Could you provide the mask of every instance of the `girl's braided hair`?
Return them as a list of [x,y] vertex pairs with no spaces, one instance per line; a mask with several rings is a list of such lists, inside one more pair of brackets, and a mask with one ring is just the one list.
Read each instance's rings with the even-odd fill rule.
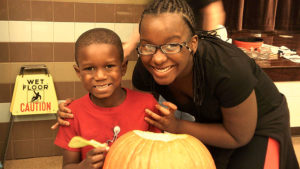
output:
[[[195,26],[196,26],[194,14],[191,8],[187,3],[185,0],[155,0],[147,6],[143,12],[141,17],[140,24],[140,26],[144,16],[145,15],[150,14],[155,15],[165,13],[172,13],[181,14],[184,20],[187,24],[191,32],[191,36],[195,35]],[[202,60],[199,54],[199,52],[196,52],[193,57],[193,97],[194,103],[198,105],[202,105],[203,100],[204,96],[204,73]]]

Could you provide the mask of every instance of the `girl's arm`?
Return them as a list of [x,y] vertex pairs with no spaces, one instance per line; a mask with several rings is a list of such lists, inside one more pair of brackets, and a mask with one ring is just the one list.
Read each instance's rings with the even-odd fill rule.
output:
[[250,141],[254,134],[256,126],[257,118],[257,106],[255,92],[253,91],[248,97],[248,98],[238,105],[230,108],[221,108],[222,112],[223,119],[223,123],[217,124],[199,123],[191,122],[183,120],[177,120],[174,115],[175,110],[178,108],[174,105],[169,102],[164,104],[169,108],[165,108],[159,105],[158,108],[161,112],[162,115],[160,116],[149,111],[145,111],[153,118],[146,118],[145,120],[151,124],[163,130],[174,133],[182,133],[189,134],[197,138],[207,145],[210,145],[225,148],[236,148],[242,146],[246,144]]
[[226,15],[224,10],[222,1],[220,0],[211,3],[203,8],[204,9],[199,9],[199,13],[203,15],[202,22],[202,29],[207,31],[217,29],[218,27],[218,25],[224,25],[225,23],[225,17]]

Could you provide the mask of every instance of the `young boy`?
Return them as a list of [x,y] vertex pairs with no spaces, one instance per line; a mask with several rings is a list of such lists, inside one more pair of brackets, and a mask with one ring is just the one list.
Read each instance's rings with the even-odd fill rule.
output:
[[96,28],[83,33],[76,42],[75,47],[75,60],[77,65],[73,65],[75,70],[85,88],[89,93],[81,98],[72,102],[69,106],[74,116],[74,119],[68,119],[70,126],[61,126],[56,137],[55,144],[64,149],[63,156],[63,169],[80,168],[102,168],[105,156],[106,148],[94,148],[89,146],[79,149],[69,148],[68,144],[72,137],[76,136],[80,136],[88,140],[93,139],[99,142],[111,144],[114,139],[131,130],[137,129],[146,131],[161,132],[156,128],[149,125],[144,119],[146,115],[145,110],[146,108],[156,112],[155,106],[157,102],[151,94],[138,92],[121,87],[121,77],[126,74],[127,62],[123,63],[123,50],[121,41],[117,34],[108,29],[100,28]]

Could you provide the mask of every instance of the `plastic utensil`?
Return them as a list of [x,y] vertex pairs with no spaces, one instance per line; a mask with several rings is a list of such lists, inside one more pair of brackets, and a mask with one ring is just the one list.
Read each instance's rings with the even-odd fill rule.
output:
[[98,142],[97,141],[92,139],[90,140],[85,139],[79,136],[74,136],[70,141],[68,145],[71,148],[81,148],[89,145],[95,147],[95,148],[98,147],[106,147],[108,148],[107,144],[103,144]]

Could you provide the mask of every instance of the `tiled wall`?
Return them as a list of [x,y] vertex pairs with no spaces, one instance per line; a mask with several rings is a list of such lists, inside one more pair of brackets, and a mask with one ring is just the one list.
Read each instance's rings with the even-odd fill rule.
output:
[[[287,100],[289,108],[290,114],[290,123],[291,127],[294,127],[298,129],[299,130],[300,128],[300,118],[299,114],[300,110],[300,104],[299,106],[300,100],[300,91],[299,89],[300,85],[300,81],[291,81],[289,82],[275,82],[275,84],[279,90],[281,92],[284,94]],[[298,133],[299,136],[299,131]]]
[[[150,0],[0,0],[0,147],[0,151],[2,151],[9,119],[10,115],[9,108],[11,100],[16,76],[19,72],[21,66],[31,64],[45,64],[53,78],[58,100],[63,100],[69,97],[77,98],[86,93],[75,73],[72,66],[74,63],[74,43],[80,34],[89,29],[97,27],[104,27],[114,30],[121,38],[124,43],[127,40],[133,31],[138,25],[139,18],[146,4]],[[53,146],[53,140],[55,136],[55,131],[52,131],[48,128],[54,123],[53,116],[27,116],[25,117],[18,117],[14,126],[8,152],[8,159],[24,158],[42,156],[56,155],[60,152]],[[126,87],[132,88],[131,77],[134,65],[137,59],[137,55],[134,51],[130,56],[128,69],[122,83]]]
[[[56,131],[50,130],[49,127],[56,121],[52,120],[43,120],[39,121],[28,121],[18,122],[14,123],[13,128],[11,132],[11,138],[9,143],[8,148],[6,159],[17,159],[37,157],[43,157],[48,156],[61,155],[61,149],[54,145],[53,142],[56,135]],[[0,151],[2,152],[5,142],[4,138],[6,137],[8,127],[8,123],[0,123],[0,137],[1,135],[0,144],[1,148]]]

